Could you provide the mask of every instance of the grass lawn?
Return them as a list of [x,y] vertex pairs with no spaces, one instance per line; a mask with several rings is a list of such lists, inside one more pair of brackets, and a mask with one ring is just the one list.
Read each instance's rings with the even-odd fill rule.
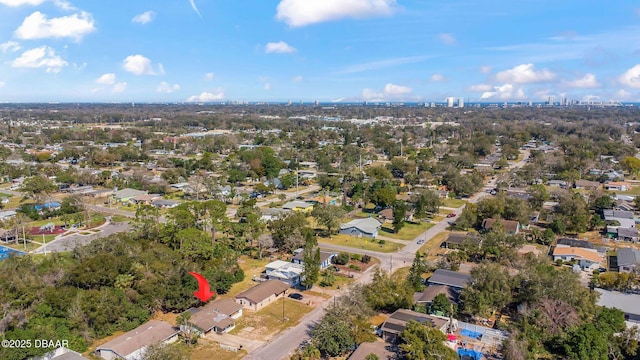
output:
[[387,241],[383,244],[380,244],[378,240],[374,240],[367,238],[359,238],[342,234],[334,235],[332,239],[326,238],[318,238],[318,242],[323,243],[343,246],[387,253],[397,251],[403,245]]
[[404,227],[396,234],[393,230],[392,224],[387,223],[383,224],[380,233],[381,236],[402,240],[413,240],[419,235],[435,225],[431,223],[422,222],[418,223],[406,222],[405,223]]
[[247,355],[247,351],[242,350],[235,352],[224,350],[220,348],[219,344],[214,341],[204,338],[199,338],[198,343],[195,347],[187,350],[189,353],[191,360],[208,360],[212,359],[221,360],[238,360]]
[[404,267],[398,268],[395,270],[391,276],[391,278],[397,281],[401,281],[407,278],[407,276],[409,273],[410,267],[408,266],[409,267]]
[[465,201],[461,199],[444,199],[443,204],[443,206],[447,207],[456,208],[460,207],[466,204],[466,201]]
[[21,240],[18,244],[2,244],[3,247],[5,247],[24,252],[28,252],[36,249],[41,245],[33,243],[28,240],[25,249],[25,246]]
[[[28,235],[27,237],[36,242],[41,243],[43,242],[43,236],[41,235]],[[44,235],[44,240],[47,244],[48,243],[54,240],[57,236],[52,234],[50,235]]]
[[[7,204],[3,204],[3,209],[6,210],[11,209],[15,209],[25,204],[31,204],[35,203],[30,199],[25,199],[27,200],[23,201],[23,197],[18,196],[14,196],[8,195],[9,201]],[[2,194],[4,198],[6,194]]]
[[640,186],[631,186],[629,190],[625,192],[615,192],[621,195],[637,196],[640,195]]
[[[313,286],[315,287],[317,286],[318,288],[328,290],[335,290],[339,288],[337,287],[343,288],[347,286],[348,286],[354,282],[354,279],[352,278],[345,277],[336,275],[335,277],[336,279],[335,283],[331,286],[329,286],[323,287],[319,285],[322,281],[323,277],[321,272],[318,282]],[[347,273],[347,271],[344,271],[343,274]]]
[[441,243],[447,238],[450,232],[448,231],[443,231],[436,235],[422,246],[419,251],[427,255],[427,259],[431,260],[437,258],[437,254],[444,250],[440,248]]
[[243,316],[236,321],[236,328],[231,331],[232,334],[238,334],[243,328],[250,327],[256,328],[253,332],[264,340],[268,340],[271,336],[280,332],[285,329],[296,325],[301,319],[305,315],[314,308],[305,304],[307,302],[301,302],[288,298],[284,298],[285,322],[282,321],[283,309],[283,300],[280,298],[274,302],[257,312],[243,311]]
[[112,215],[111,218],[111,222],[124,222],[129,221],[129,218],[121,215]]
[[228,293],[220,296],[220,298],[232,298],[236,295],[254,286],[260,284],[252,280],[253,275],[258,276],[265,269],[265,265],[272,261],[267,258],[259,259],[254,259],[243,254],[238,261],[240,266],[244,272],[244,279],[240,282],[233,285]]

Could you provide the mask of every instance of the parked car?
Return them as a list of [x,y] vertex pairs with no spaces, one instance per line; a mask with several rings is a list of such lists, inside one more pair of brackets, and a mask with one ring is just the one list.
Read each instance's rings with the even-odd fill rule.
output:
[[418,240],[417,244],[421,245],[422,244],[425,242],[424,239],[419,239],[421,240]]
[[303,295],[302,295],[298,293],[292,293],[288,295],[288,297],[296,300],[301,300],[303,299]]
[[451,213],[446,216],[448,218],[452,218],[457,216],[455,213]]

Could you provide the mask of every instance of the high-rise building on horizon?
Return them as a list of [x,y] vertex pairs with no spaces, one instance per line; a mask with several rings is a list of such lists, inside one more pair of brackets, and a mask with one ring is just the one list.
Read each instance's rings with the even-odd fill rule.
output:
[[447,105],[447,107],[452,108],[454,107],[454,103],[455,99],[454,97],[447,97],[446,101]]
[[458,108],[463,108],[464,106],[464,100],[463,98],[459,98],[458,101]]
[[551,96],[549,96],[547,105],[549,106],[553,106],[553,97]]

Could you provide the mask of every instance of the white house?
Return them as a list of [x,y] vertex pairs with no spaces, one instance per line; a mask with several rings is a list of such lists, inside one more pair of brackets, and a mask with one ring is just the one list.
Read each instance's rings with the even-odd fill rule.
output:
[[344,224],[341,224],[339,233],[353,236],[374,238],[378,236],[378,232],[382,224],[377,220],[373,218],[364,218],[362,219],[356,219]]
[[301,283],[301,275],[304,269],[304,266],[300,264],[279,260],[277,260],[270,263],[265,266],[265,277],[270,280],[279,280],[293,287]]
[[557,245],[553,252],[553,260],[571,261],[576,260],[578,261],[578,265],[585,271],[591,271],[600,268],[603,259],[601,257],[595,249],[580,248],[561,245]]
[[148,346],[160,343],[171,343],[177,341],[179,330],[167,322],[158,320],[150,320],[142,325],[112,340],[97,347],[95,351],[97,356],[107,360],[121,359],[130,360],[138,360],[142,359]]

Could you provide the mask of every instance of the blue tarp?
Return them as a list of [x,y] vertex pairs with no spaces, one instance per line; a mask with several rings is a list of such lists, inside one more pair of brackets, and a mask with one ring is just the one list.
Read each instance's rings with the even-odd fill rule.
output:
[[478,339],[478,340],[482,337],[482,333],[469,330],[465,329],[464,329],[459,333],[463,336],[470,337],[468,338]]
[[468,358],[475,360],[481,360],[483,356],[481,352],[469,349],[463,349],[461,348],[456,351],[461,359],[465,356]]

